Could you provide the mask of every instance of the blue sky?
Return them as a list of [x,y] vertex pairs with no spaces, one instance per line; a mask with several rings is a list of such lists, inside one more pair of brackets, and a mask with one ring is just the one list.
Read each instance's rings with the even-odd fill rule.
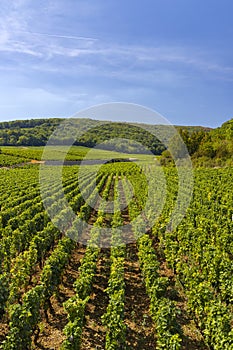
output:
[[202,125],[216,127],[233,117],[233,0],[123,0],[43,0],[39,1],[19,0],[1,0],[0,14],[0,120],[71,116],[80,110],[97,104],[111,102],[127,102],[140,104],[158,111],[172,123],[177,125]]

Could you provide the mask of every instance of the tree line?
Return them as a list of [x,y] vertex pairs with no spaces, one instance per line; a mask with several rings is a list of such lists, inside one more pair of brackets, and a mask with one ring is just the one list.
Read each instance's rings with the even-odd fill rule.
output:
[[[111,150],[127,153],[151,153],[157,155],[162,155],[162,161],[166,164],[172,160],[169,151],[156,136],[161,126],[152,125],[145,128],[145,125],[119,122],[100,122],[96,120],[88,119],[73,119],[71,123],[64,126],[62,138],[54,136],[53,139],[54,143],[62,145],[71,144],[75,140],[74,144],[89,147],[98,147],[102,149]],[[190,155],[198,164],[202,162],[219,163],[223,161],[230,161],[233,153],[233,118],[218,128],[214,129],[199,127],[178,126],[176,127],[185,143]],[[45,146],[50,136],[56,128],[63,120],[58,118],[51,118],[47,119],[36,119],[12,121],[0,123],[0,146]]]

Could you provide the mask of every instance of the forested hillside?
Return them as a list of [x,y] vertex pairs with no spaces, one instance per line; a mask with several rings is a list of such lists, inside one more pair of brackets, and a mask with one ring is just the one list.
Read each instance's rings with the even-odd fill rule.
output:
[[[90,119],[76,119],[75,122],[78,126],[79,136],[75,144],[88,147],[93,147],[97,145],[99,148],[128,153],[146,153],[148,150],[156,155],[162,155],[163,164],[169,164],[171,159],[170,155],[163,144],[154,136],[162,126],[154,125],[134,124],[119,122],[103,122],[99,126],[99,121]],[[223,162],[230,164],[232,160],[233,148],[233,118],[218,128],[213,129],[195,126],[176,126],[186,145],[190,154],[197,165],[209,164],[210,165],[222,165]],[[0,146],[44,146],[55,129],[63,120],[55,117],[49,119],[35,119],[19,121],[4,122],[0,123]],[[77,129],[72,131],[67,124],[63,131],[64,135],[62,139],[57,139],[57,144],[70,144],[72,138],[76,135]],[[105,140],[112,140],[107,142]]]
[[[79,129],[80,136],[75,144],[88,147],[92,147],[101,144],[101,148],[129,153],[144,153],[146,148],[155,154],[160,154],[165,150],[164,145],[152,134],[157,134],[158,130],[162,126],[139,124],[105,122],[99,126],[99,121],[90,119],[75,119],[78,128],[72,131],[67,124],[62,133],[64,134],[62,139],[57,140],[57,144],[69,144],[71,139]],[[5,122],[0,123],[0,146],[44,146],[48,140],[49,137],[55,129],[63,120],[55,117],[48,119],[36,119]],[[178,126],[179,130],[183,129],[190,133],[201,131],[207,132],[209,128],[195,127],[182,127]],[[112,140],[103,146],[103,142],[111,139]],[[130,140],[129,141],[119,140],[119,138]],[[86,132],[87,128],[92,129]]]
[[197,165],[204,165],[202,164],[214,165],[216,166],[225,164],[232,165],[233,161],[233,119],[232,119],[222,124],[222,126],[215,129],[213,129],[209,132],[205,132],[201,131],[190,133],[186,129],[181,129],[180,132],[183,139],[186,144],[190,154]]

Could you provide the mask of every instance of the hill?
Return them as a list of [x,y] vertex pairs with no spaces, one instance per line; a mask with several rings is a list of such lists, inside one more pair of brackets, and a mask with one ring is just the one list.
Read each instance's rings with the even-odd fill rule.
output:
[[222,124],[222,126],[215,129],[213,129],[209,132],[195,132],[191,134],[187,133],[185,130],[181,130],[181,135],[185,142],[194,161],[194,164],[199,165],[209,165],[213,166],[232,165],[233,163],[233,119],[232,119]]
[[[99,126],[99,121],[90,119],[76,119],[77,126],[81,135],[75,145],[90,147],[98,146],[103,149],[112,150],[128,153],[147,153],[149,149],[153,154],[160,155],[165,149],[164,145],[152,134],[158,133],[158,128],[162,128],[162,126],[139,124],[134,124],[119,122],[104,122],[104,125]],[[42,119],[20,120],[0,123],[0,146],[44,146],[55,129],[63,120],[58,118],[50,118],[48,119]],[[72,131],[64,128],[63,133],[63,138],[57,140],[57,144],[70,144],[71,137],[75,136],[77,130]],[[177,126],[178,131],[185,130],[190,134],[202,131],[207,132],[207,128],[192,126]],[[103,142],[111,139],[111,141],[104,144]],[[92,129],[86,132],[87,127]]]
[[[99,121],[91,119],[74,119],[76,125],[74,129],[67,127],[64,128],[62,138],[55,140],[56,144],[64,145],[72,143],[70,139],[74,138],[77,140],[74,145],[89,147],[96,147],[102,149],[126,153],[141,154],[150,152],[156,155],[162,155],[162,160],[163,164],[171,164],[171,156],[162,143],[153,135],[158,134],[165,127],[161,125],[134,124],[130,123],[104,121],[99,124]],[[233,118],[218,128],[214,129],[198,126],[176,126],[187,147],[195,165],[204,165],[219,166],[232,163],[233,147]],[[55,129],[64,120],[57,118],[50,118],[48,119],[42,119],[20,120],[0,123],[0,146],[44,146]],[[79,134],[78,139],[76,136],[78,128]]]

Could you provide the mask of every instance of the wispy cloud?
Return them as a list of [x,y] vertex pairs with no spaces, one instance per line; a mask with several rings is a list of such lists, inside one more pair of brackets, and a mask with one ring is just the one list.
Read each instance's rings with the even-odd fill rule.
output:
[[[172,65],[182,71],[186,66],[201,72],[211,72],[217,75],[226,74],[233,74],[233,67],[220,64],[209,57],[210,53],[203,51],[201,54],[199,49],[171,46],[152,47],[128,45],[119,45],[101,41],[99,38],[38,32],[34,32],[26,30],[5,30],[0,33],[0,50],[2,53],[7,52],[31,56],[38,59],[43,71],[43,60],[51,62],[51,69],[53,69],[53,61],[60,57],[63,59],[62,65],[67,67],[73,64],[94,66],[98,70],[101,65],[103,70],[108,69],[110,74],[116,72],[116,69],[133,69],[141,71],[154,71],[160,68],[164,69],[166,64],[169,70],[173,69]],[[15,57],[15,60],[22,59],[19,57]],[[69,59],[78,60],[69,62]]]
[[[34,26],[33,20],[39,8],[34,8],[30,0],[12,0],[11,2],[4,0],[0,13],[0,51],[2,55],[1,61],[7,60],[10,53],[12,61],[19,67],[24,64],[24,55],[28,69],[34,69],[46,71],[62,70],[68,73],[71,69],[82,74],[101,74],[125,80],[127,79],[133,81],[141,79],[144,81],[151,76],[165,82],[179,78],[183,79],[190,69],[200,74],[204,74],[223,79],[233,79],[233,67],[218,62],[214,55],[200,48],[170,45],[146,45],[118,44],[96,37],[74,34],[75,30],[71,32],[59,30],[55,26],[55,33],[52,26],[43,28],[43,24]],[[57,12],[59,16],[62,10],[67,11],[67,6],[61,9],[60,5],[48,0],[42,2],[42,8],[52,14]],[[78,0],[79,10],[83,16],[91,13],[93,17],[96,10],[96,5]]]
[[[151,0],[151,8],[147,15],[136,12],[144,6],[136,4],[132,15],[132,5],[122,0],[117,1],[67,0],[40,0],[39,2],[31,0],[2,0],[0,8],[0,96],[3,103],[0,107],[0,115],[17,116],[25,117],[33,111],[33,116],[50,115],[71,115],[74,111],[87,106],[108,101],[117,101],[122,100],[144,104],[166,111],[176,110],[177,117],[193,114],[205,115],[207,109],[198,109],[198,104],[205,103],[210,109],[210,115],[223,114],[223,105],[228,114],[233,108],[230,95],[226,88],[233,80],[232,49],[224,41],[218,46],[207,42],[209,33],[200,32],[204,27],[196,28],[192,22],[187,33],[179,29],[187,27],[187,15],[174,11],[179,18],[172,18],[173,14],[167,10],[163,2],[159,5]],[[165,32],[171,18],[171,33]],[[153,18],[153,13],[156,13],[157,19]],[[219,99],[223,99],[220,107]],[[211,23],[207,21],[206,28]]]
[[74,40],[89,41],[93,42],[94,41],[99,41],[97,40],[99,39],[90,37],[76,36],[68,35],[54,34],[44,33],[28,31],[17,31],[18,34],[25,34],[35,36],[49,37],[53,38],[68,39]]

